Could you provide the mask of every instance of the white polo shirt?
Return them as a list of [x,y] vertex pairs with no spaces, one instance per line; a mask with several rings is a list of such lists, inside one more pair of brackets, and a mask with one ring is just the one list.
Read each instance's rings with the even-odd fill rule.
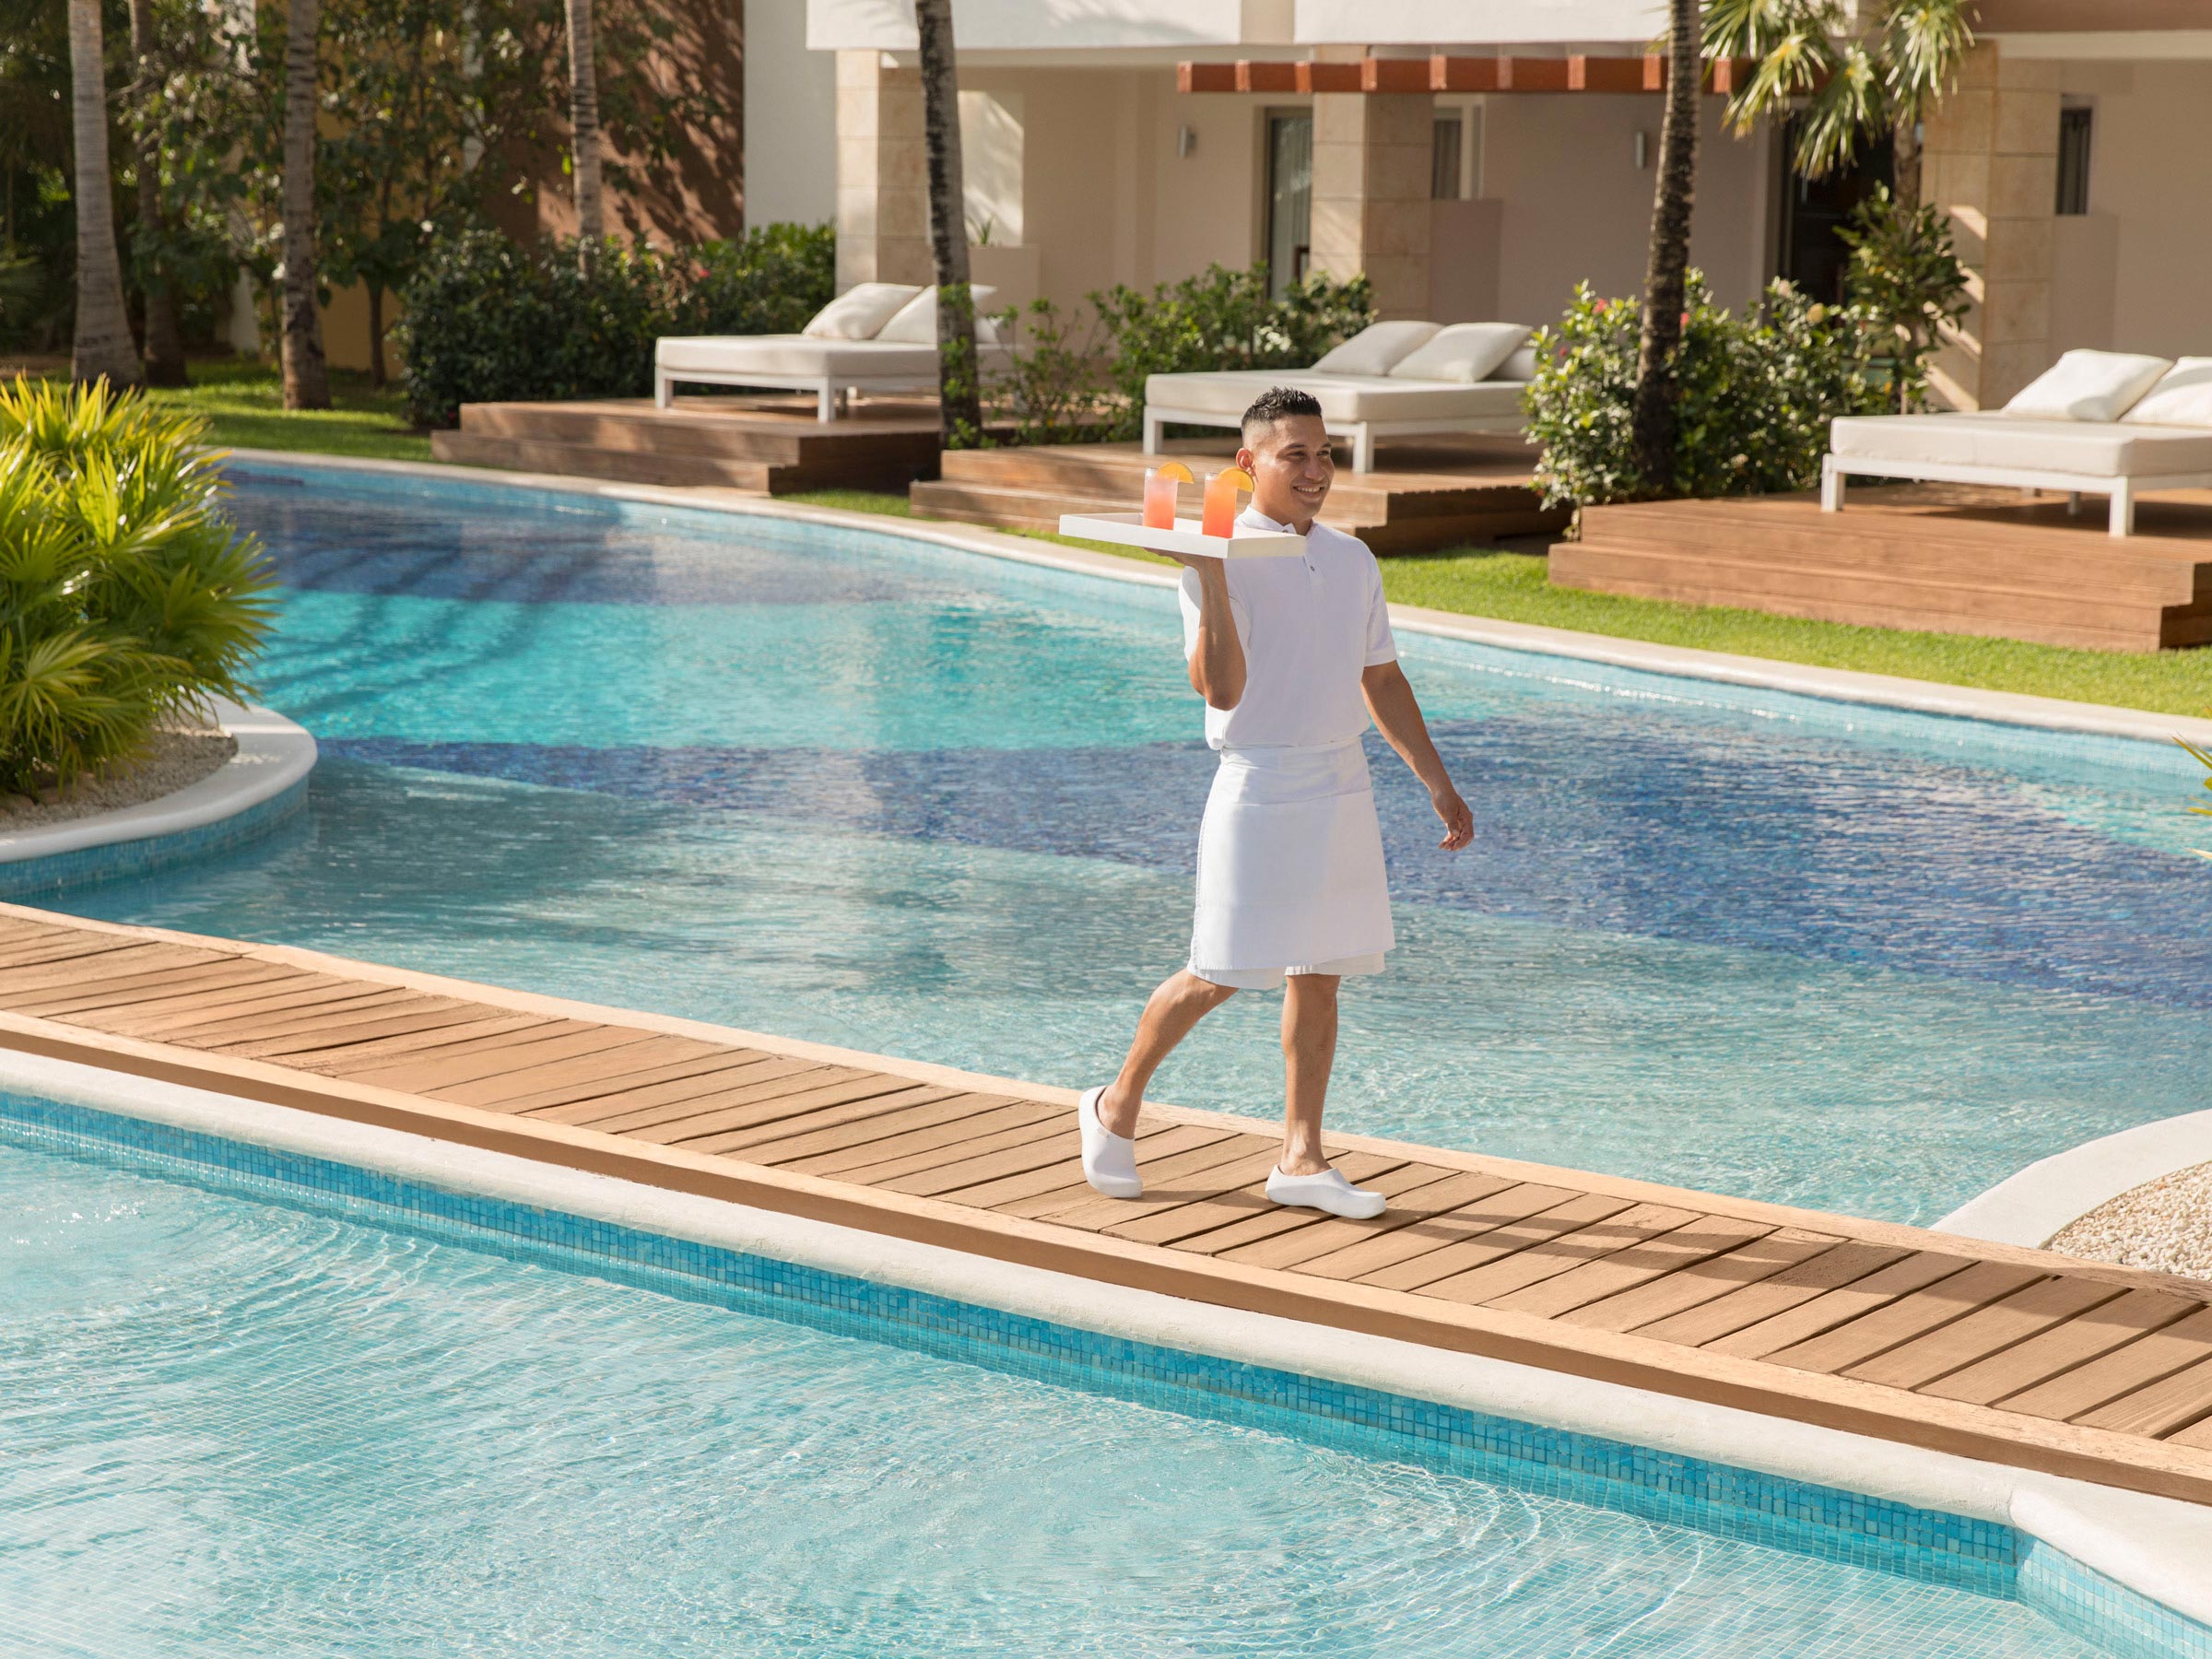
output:
[[[1231,711],[1206,708],[1206,738],[1212,748],[1321,746],[1359,737],[1371,724],[1360,685],[1363,668],[1396,659],[1377,560],[1362,541],[1317,522],[1305,539],[1304,555],[1236,559],[1225,563],[1231,617],[1247,661],[1247,682],[1242,697]],[[1200,617],[1198,573],[1186,568],[1181,584],[1186,659],[1196,648]],[[1246,531],[1286,533],[1291,530],[1248,507],[1236,521]]]

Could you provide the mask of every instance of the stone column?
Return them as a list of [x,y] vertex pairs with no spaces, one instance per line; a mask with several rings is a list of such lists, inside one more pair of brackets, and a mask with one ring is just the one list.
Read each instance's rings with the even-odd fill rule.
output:
[[1421,318],[1430,308],[1430,217],[1433,99],[1426,94],[1318,92],[1312,98],[1313,138],[1310,241],[1312,269],[1343,279],[1364,271],[1373,287],[1377,312],[1384,318]]
[[876,51],[841,51],[836,53],[837,219],[836,284],[840,293],[859,282],[873,280],[924,284],[935,281],[929,230],[923,94],[918,67],[891,65]]
[[1970,310],[1936,357],[1930,387],[1938,399],[1967,410],[1999,407],[2053,361],[2050,316],[2055,213],[2060,65],[2054,61],[2006,59],[1995,42],[1983,42],[1968,57],[1957,89],[1932,112],[1925,124],[1924,198],[1949,213],[1955,245],[1969,274]]

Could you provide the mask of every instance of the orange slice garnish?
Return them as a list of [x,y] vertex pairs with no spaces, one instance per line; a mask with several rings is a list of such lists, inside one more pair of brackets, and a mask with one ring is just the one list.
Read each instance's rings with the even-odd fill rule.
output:
[[1255,489],[1254,481],[1244,469],[1232,465],[1215,477],[1218,479],[1226,479],[1243,491],[1250,493]]
[[1181,483],[1194,483],[1195,479],[1188,467],[1178,460],[1167,460],[1155,470],[1155,476],[1169,478]]

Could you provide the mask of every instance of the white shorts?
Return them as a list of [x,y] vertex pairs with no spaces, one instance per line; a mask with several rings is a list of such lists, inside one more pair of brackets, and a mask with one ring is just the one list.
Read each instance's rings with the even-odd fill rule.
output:
[[1382,972],[1386,963],[1382,953],[1372,953],[1324,962],[1273,970],[1234,970],[1189,968],[1188,971],[1208,982],[1237,990],[1275,990],[1282,987],[1288,975],[1322,975],[1354,977]]

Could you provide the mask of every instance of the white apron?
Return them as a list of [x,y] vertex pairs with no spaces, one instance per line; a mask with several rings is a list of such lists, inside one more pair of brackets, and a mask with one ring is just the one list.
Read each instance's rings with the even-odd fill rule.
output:
[[1381,954],[1394,947],[1381,835],[1364,749],[1356,736],[1335,744],[1307,747],[1223,748],[1200,830],[1191,968],[1193,972],[1272,971]]

